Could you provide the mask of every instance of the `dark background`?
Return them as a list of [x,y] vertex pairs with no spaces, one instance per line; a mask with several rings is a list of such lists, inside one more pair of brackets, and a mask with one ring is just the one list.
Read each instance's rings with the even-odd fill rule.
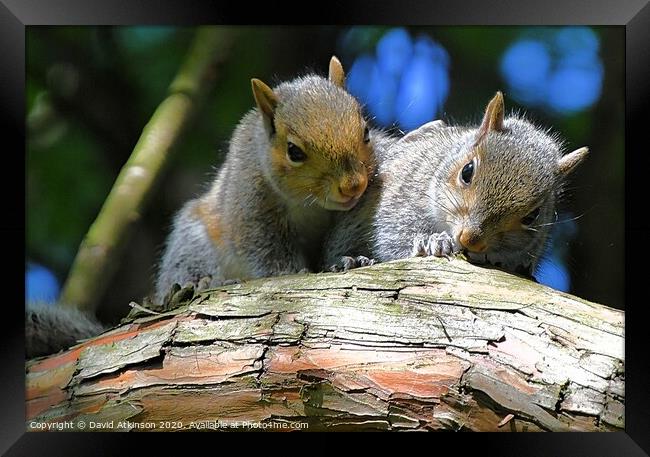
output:
[[[403,109],[385,110],[419,87],[426,91],[418,98],[433,102],[435,117],[459,123],[478,122],[483,109],[496,90],[505,91],[507,113],[518,108],[542,126],[551,127],[567,141],[567,152],[587,144],[593,153],[572,178],[558,228],[554,251],[545,277],[551,285],[569,285],[569,291],[581,297],[623,309],[624,47],[623,27],[566,28],[562,27],[227,27],[237,38],[219,74],[217,85],[184,138],[174,160],[135,233],[101,307],[100,318],[111,322],[126,314],[129,301],[138,300],[150,291],[156,263],[175,210],[201,191],[222,159],[231,132],[242,115],[253,106],[249,79],[254,76],[272,84],[310,70],[325,74],[330,56],[336,53],[350,72],[348,81],[377,124],[407,130],[416,120],[427,121],[429,113],[412,109],[408,118]],[[33,264],[44,266],[62,285],[78,247],[153,111],[162,100],[194,34],[194,28],[140,27],[27,27],[26,81],[27,107],[27,258],[30,274],[29,293],[48,276]],[[548,68],[537,68],[546,55]],[[365,88],[357,80],[368,81]]]

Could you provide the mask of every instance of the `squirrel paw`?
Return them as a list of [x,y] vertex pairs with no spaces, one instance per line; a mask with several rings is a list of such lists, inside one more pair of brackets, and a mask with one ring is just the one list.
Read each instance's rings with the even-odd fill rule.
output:
[[195,285],[192,283],[186,283],[181,287],[178,283],[174,283],[163,299],[162,303],[160,305],[162,311],[168,311],[179,307],[183,303],[189,301],[195,294]]
[[350,257],[352,256],[343,256],[337,264],[331,266],[329,271],[336,272],[342,272],[347,271],[351,269],[368,266],[374,265],[375,260],[364,256]]
[[243,280],[236,278],[221,280],[213,280],[211,276],[203,276],[199,281],[196,288],[197,293],[202,292],[207,290],[230,285],[241,284]]
[[446,232],[439,233],[435,233],[429,236],[425,235],[416,236],[414,240],[412,254],[414,256],[427,256],[444,257],[449,258],[455,251],[453,238]]
[[212,281],[212,277],[210,276],[205,276],[200,278],[196,285],[195,291],[197,292],[197,293],[205,290],[210,288]]

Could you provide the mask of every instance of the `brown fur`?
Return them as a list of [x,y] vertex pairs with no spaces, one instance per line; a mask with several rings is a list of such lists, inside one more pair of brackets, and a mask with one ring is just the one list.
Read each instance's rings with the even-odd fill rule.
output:
[[223,246],[224,230],[220,223],[220,219],[218,214],[214,207],[213,203],[209,201],[199,201],[194,207],[192,213],[195,216],[203,223],[210,238],[217,246]]
[[279,275],[320,268],[322,242],[337,214],[351,209],[363,194],[374,170],[373,147],[375,135],[365,134],[366,124],[357,101],[344,88],[344,73],[339,61],[334,57],[330,63],[330,73],[328,79],[315,75],[305,75],[271,88],[258,79],[250,80],[256,107],[245,115],[232,135],[227,156],[208,192],[184,207],[176,218],[162,261],[156,284],[156,296],[160,301],[173,283],[206,283],[202,279],[208,277],[211,285],[217,285],[229,280]]

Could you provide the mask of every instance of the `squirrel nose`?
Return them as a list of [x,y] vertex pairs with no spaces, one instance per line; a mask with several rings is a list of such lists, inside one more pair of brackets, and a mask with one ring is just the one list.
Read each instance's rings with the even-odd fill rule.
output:
[[368,181],[366,175],[360,174],[355,176],[344,179],[340,184],[338,190],[341,195],[345,197],[354,198],[360,197],[366,189]]
[[476,230],[468,228],[462,228],[459,238],[459,242],[463,247],[472,252],[483,252],[488,248],[486,241],[482,237],[480,232]]

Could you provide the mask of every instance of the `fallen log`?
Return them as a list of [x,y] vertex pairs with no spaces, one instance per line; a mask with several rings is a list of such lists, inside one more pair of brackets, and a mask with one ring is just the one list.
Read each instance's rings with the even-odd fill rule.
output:
[[142,312],[123,325],[61,353],[27,362],[27,430],[59,429],[162,430],[180,429],[361,430],[583,431],[621,431],[624,427],[624,313],[497,270],[475,266],[460,259],[415,258],[380,264],[343,273],[304,274],[257,280],[206,291],[168,312]]

